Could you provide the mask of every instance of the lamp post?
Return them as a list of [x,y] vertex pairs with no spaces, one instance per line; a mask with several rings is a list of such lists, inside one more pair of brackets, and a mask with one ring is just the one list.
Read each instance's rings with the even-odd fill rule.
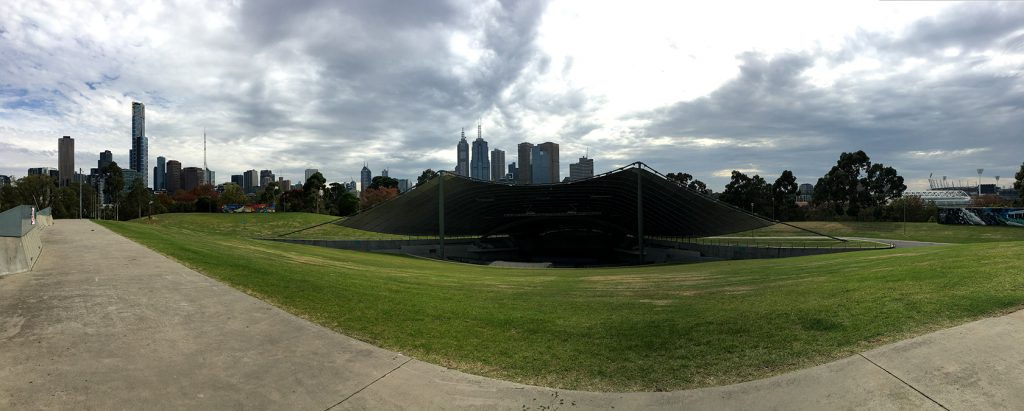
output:
[[82,182],[81,180],[82,170],[80,167],[79,172],[79,177],[77,177],[79,184],[79,206],[78,208],[79,214],[78,218],[81,219],[82,217]]

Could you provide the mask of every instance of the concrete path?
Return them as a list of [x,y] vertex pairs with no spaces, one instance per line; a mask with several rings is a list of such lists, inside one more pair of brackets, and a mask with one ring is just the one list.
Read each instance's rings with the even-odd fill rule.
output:
[[831,363],[767,379],[723,387],[662,393],[593,393],[542,388],[494,380],[453,371],[368,345],[300,319],[200,274],[87,221],[61,221],[43,232],[44,251],[34,271],[0,278],[0,409],[50,409],[54,408],[121,409],[416,409],[475,408],[498,409],[626,409],[649,408],[696,409],[793,409],[1022,408],[1024,402],[1024,311],[976,322],[890,345]]

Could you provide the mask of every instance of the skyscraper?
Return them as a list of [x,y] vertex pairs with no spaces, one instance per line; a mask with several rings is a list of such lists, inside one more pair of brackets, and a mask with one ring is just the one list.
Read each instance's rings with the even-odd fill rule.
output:
[[369,188],[372,181],[372,173],[365,163],[360,173],[361,178],[360,183],[360,191],[364,191]]
[[491,152],[490,167],[491,165],[491,181],[497,181],[502,180],[505,176],[505,151],[498,149],[493,149]]
[[291,182],[290,180],[286,180],[282,177],[278,177],[278,185],[282,193],[286,192],[291,190]]
[[259,187],[265,187],[271,182],[275,181],[275,176],[271,170],[260,170]]
[[175,160],[168,160],[166,163],[166,182],[167,192],[173,195],[176,192],[181,188],[181,174],[182,170],[181,163]]
[[550,151],[542,149],[540,145],[533,147],[531,155],[531,171],[532,177],[531,184],[544,184],[558,182],[551,180],[550,163]]
[[245,186],[244,185],[243,175],[238,174],[240,175],[232,175],[231,178],[231,183],[235,184],[241,188]]
[[132,102],[132,148],[129,154],[129,168],[138,172],[144,185],[149,186],[148,147],[148,139],[145,134],[145,108],[144,103]]
[[515,162],[511,162],[508,166],[508,174],[510,177],[510,182],[516,182],[519,180],[518,173],[517,163]]
[[470,176],[469,165],[469,146],[465,137],[464,127],[461,134],[461,138],[457,145],[457,164],[455,170],[455,174],[463,176]]
[[584,156],[580,158],[578,163],[571,163],[569,166],[569,180],[574,181],[593,177],[593,160]]
[[518,144],[517,173],[517,184],[530,184],[533,182],[532,175],[532,156],[533,144],[526,142]]
[[196,167],[187,167],[181,170],[181,188],[186,191],[191,191],[203,184],[205,179],[205,172],[202,168]]
[[58,140],[58,184],[63,187],[69,185],[73,180],[75,175],[74,160],[74,139],[69,136],[64,136]]
[[[552,142],[547,142],[537,145],[542,152],[546,153],[545,160],[549,162],[544,168],[548,170],[549,174],[545,179],[548,182],[553,183],[557,183],[561,181],[560,176],[559,145]],[[538,177],[534,171],[532,178],[536,181]],[[536,164],[537,159],[532,159],[533,164]]]
[[320,171],[317,170],[319,169],[308,168],[310,169],[305,169],[304,179],[301,183],[304,185],[305,182],[314,174]]
[[106,166],[113,162],[112,155],[112,151],[106,150],[100,153],[100,158],[98,161],[98,168],[102,170]]
[[155,168],[154,175],[154,181],[153,190],[166,190],[166,159],[162,156],[157,156],[157,164]]
[[383,168],[381,172],[381,176],[385,177],[389,177],[389,169],[387,168]]
[[244,171],[243,176],[243,191],[247,194],[252,194],[256,192],[256,188],[259,183],[259,177],[255,169]]
[[480,126],[478,124],[478,138],[472,144],[472,156],[470,164],[470,177],[475,179],[486,180],[490,180],[490,164],[488,147],[488,143],[482,139]]

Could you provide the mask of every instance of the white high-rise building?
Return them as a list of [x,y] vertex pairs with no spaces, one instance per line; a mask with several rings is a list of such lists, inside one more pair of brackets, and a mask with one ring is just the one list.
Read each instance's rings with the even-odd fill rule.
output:
[[579,158],[579,163],[570,163],[569,168],[569,181],[575,181],[593,177],[593,160],[584,156]]

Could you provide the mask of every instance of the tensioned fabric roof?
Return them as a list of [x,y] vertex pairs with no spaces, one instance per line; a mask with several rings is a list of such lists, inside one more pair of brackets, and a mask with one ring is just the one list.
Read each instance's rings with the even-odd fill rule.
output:
[[[698,193],[645,168],[642,163],[587,179],[566,183],[535,185],[514,185],[477,180],[445,173],[389,201],[341,221],[340,225],[369,231],[405,235],[437,235],[439,231],[439,203],[443,187],[445,234],[462,236],[514,234],[529,230],[560,227],[589,228],[618,231],[632,235],[637,234],[638,221],[642,221],[645,236],[714,236],[749,230],[772,225],[771,221]],[[641,200],[642,217],[638,215],[638,193]]]

